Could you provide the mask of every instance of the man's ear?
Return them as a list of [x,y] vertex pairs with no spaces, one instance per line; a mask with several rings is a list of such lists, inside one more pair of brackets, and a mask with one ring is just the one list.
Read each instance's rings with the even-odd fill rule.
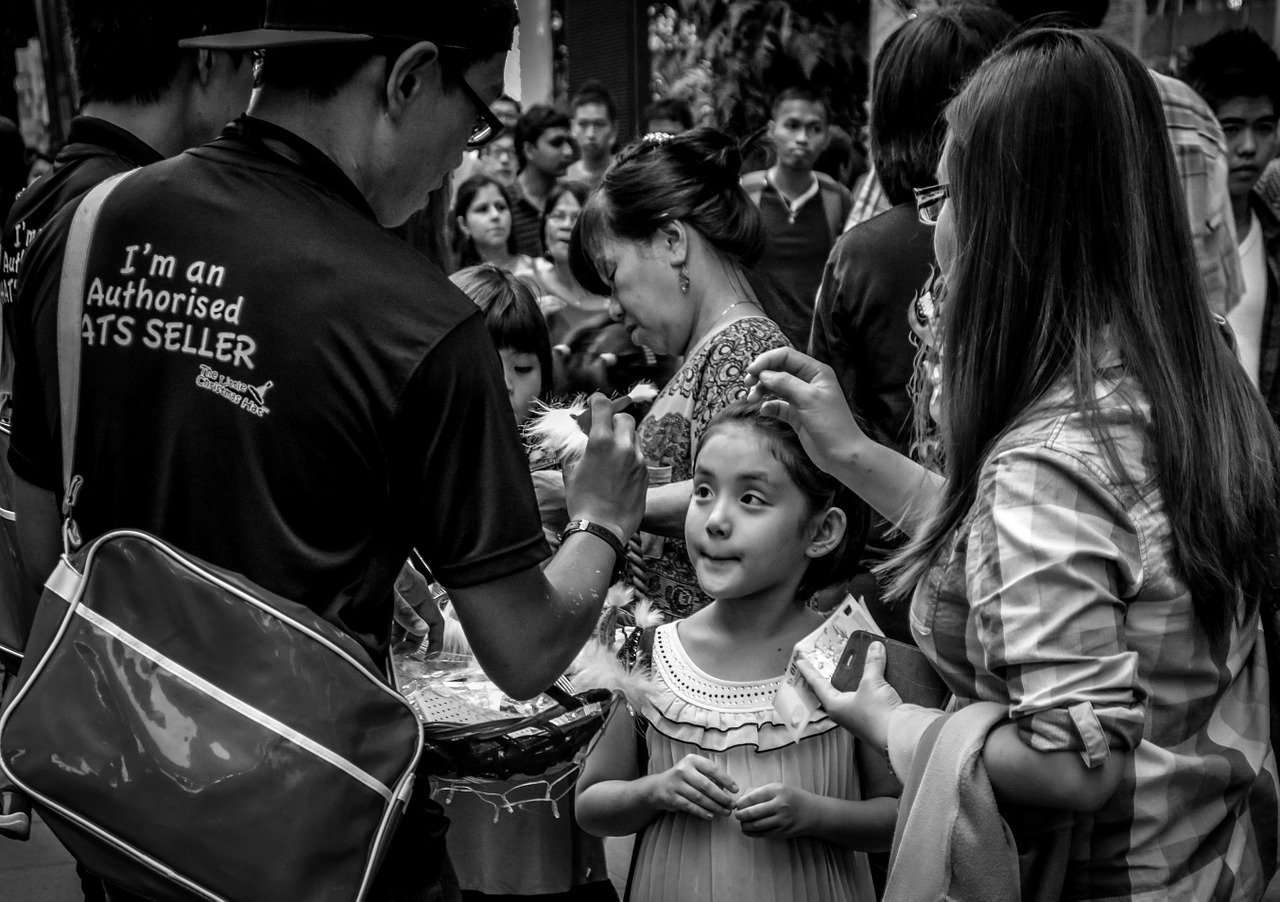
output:
[[844,510],[835,506],[828,508],[820,514],[813,537],[805,553],[809,558],[819,558],[833,551],[839,544],[843,538],[847,527],[847,519]]
[[661,255],[664,261],[675,267],[683,266],[688,262],[689,252],[689,239],[688,228],[681,220],[673,220],[661,226],[655,236],[655,246]]
[[390,64],[385,87],[385,98],[387,110],[394,116],[398,116],[401,111],[420,96],[423,91],[432,90],[439,92],[443,87],[439,61],[439,51],[434,43],[423,41],[412,45]]

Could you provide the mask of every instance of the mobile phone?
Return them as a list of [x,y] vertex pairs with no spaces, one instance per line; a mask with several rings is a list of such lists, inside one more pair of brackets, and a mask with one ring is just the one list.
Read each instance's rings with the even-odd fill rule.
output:
[[834,688],[843,691],[855,690],[862,676],[868,650],[873,643],[882,643],[886,649],[885,679],[899,694],[905,702],[932,708],[943,708],[951,692],[920,648],[907,643],[859,630],[850,636],[831,681]]

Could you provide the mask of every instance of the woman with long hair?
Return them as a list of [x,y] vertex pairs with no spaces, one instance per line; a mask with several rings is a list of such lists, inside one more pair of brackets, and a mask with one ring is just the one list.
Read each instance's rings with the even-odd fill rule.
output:
[[553,346],[561,345],[570,333],[587,323],[607,319],[609,299],[589,290],[579,283],[570,266],[570,243],[574,228],[587,201],[591,189],[579,182],[561,179],[549,192],[541,223],[541,235],[546,254],[535,262],[536,275],[534,281],[539,304],[546,316]]
[[[1043,28],[1016,38],[981,67],[947,111],[948,137],[936,185],[918,193],[921,216],[935,223],[935,248],[946,286],[931,329],[938,343],[937,384],[919,398],[939,419],[945,477],[930,473],[860,432],[830,369],[794,352],[772,352],[753,363],[749,379],[798,430],[815,459],[912,537],[890,566],[892,594],[910,605],[911,631],[962,707],[993,704],[1003,719],[980,744],[986,774],[1001,803],[1064,811],[1070,849],[1063,898],[1221,900],[1259,898],[1276,863],[1277,780],[1269,739],[1269,687],[1265,646],[1280,580],[1280,434],[1206,308],[1159,100],[1149,73],[1131,53],[1099,35]],[[832,716],[888,755],[901,780],[920,780],[919,742],[942,714],[904,705],[884,680],[882,653],[870,656],[858,691],[838,694],[810,668],[805,672]]]
[[644,528],[653,535],[644,542],[648,576],[647,591],[655,606],[667,617],[684,617],[708,603],[684,550],[683,527],[690,501],[693,464],[703,430],[718,411],[747,392],[741,375],[758,353],[788,344],[777,325],[762,312],[747,271],[761,256],[764,241],[757,209],[739,183],[742,158],[737,141],[722,132],[703,127],[677,136],[651,135],[623,150],[586,203],[573,235],[573,271],[584,287],[611,298],[613,315],[624,322],[634,341],[662,354],[684,357],[683,365],[659,395],[637,430],[648,465],[670,474],[671,484],[650,491]]
[[512,223],[512,205],[509,191],[493,178],[483,175],[476,175],[467,179],[459,186],[451,218],[454,235],[454,251],[459,269],[489,263],[522,277],[533,273],[533,260],[526,255],[518,253]]

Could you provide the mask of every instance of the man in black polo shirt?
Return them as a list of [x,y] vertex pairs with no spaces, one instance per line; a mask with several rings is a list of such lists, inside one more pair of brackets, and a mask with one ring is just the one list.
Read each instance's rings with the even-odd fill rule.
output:
[[557,181],[564,176],[578,155],[571,133],[571,121],[565,113],[549,105],[539,104],[531,107],[520,116],[515,131],[515,143],[520,169],[514,189],[513,226],[518,252],[536,257],[542,256],[545,252],[542,222],[546,198]]
[[776,289],[762,298],[765,310],[796,348],[807,347],[816,297],[829,252],[840,235],[852,204],[849,192],[829,176],[813,168],[829,140],[828,112],[825,102],[809,89],[795,87],[782,90],[775,99],[769,132],[778,156],[773,167],[744,175],[743,187],[760,209],[762,228],[767,238],[766,249],[756,269]]
[[[109,176],[151,163],[213,139],[225,124],[246,109],[252,86],[252,64],[247,52],[182,50],[179,39],[256,25],[262,20],[263,0],[192,0],[178,4],[168,0],[68,0],[67,10],[82,110],[71,123],[67,143],[56,156],[53,169],[20,195],[12,207],[0,238],[0,300],[7,310],[16,290],[19,267],[31,242],[59,210]],[[11,386],[12,371],[10,350],[0,344],[0,395],[7,396]]]
[[[212,143],[126,177],[104,206],[88,258],[77,469],[83,480],[76,511],[86,537],[125,525],[142,528],[320,612],[382,658],[387,650],[393,580],[413,546],[449,592],[479,661],[498,685],[519,698],[535,694],[562,673],[589,635],[644,503],[645,472],[630,420],[596,397],[587,454],[567,483],[571,528],[550,564],[524,454],[510,411],[501,366],[478,308],[435,267],[383,228],[405,221],[471,146],[497,131],[487,104],[498,97],[516,18],[513,0],[482,0],[445,7],[384,1],[280,0],[268,4],[266,30],[195,41],[205,47],[266,47],[251,111]],[[60,462],[55,354],[56,290],[70,217],[68,209],[34,243],[17,290],[18,352],[12,464],[20,479],[19,514],[26,558],[47,567],[57,553]],[[422,793],[413,800],[379,878],[375,898],[422,899],[444,856],[439,809]]]

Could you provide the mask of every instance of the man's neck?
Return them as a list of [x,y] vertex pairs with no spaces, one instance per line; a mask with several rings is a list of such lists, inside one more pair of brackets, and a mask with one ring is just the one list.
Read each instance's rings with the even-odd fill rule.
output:
[[249,110],[250,115],[286,129],[314,146],[335,163],[361,192],[373,208],[377,209],[374,186],[368,182],[372,159],[371,136],[375,125],[361,113],[359,104],[349,101],[349,95],[340,92],[337,96],[322,104],[300,96],[268,97],[264,94],[257,95]]
[[772,167],[769,171],[769,180],[778,191],[793,201],[803,195],[813,186],[815,179],[812,169],[796,169],[779,164]]
[[529,166],[522,171],[518,178],[524,195],[534,206],[540,210],[545,206],[546,199],[555,183],[555,178],[534,167]]
[[155,102],[143,104],[102,102],[96,101],[86,104],[81,111],[83,115],[103,120],[129,133],[155,150],[164,157],[172,157],[189,147],[185,120],[182,114],[182,104],[175,101],[171,91]]
[[594,158],[589,157],[584,154],[580,162],[580,164],[585,171],[593,176],[602,175],[612,162],[613,158],[612,154],[608,153],[604,153]]
[[1243,242],[1249,233],[1252,217],[1249,201],[1249,193],[1231,197],[1233,215],[1238,242]]

